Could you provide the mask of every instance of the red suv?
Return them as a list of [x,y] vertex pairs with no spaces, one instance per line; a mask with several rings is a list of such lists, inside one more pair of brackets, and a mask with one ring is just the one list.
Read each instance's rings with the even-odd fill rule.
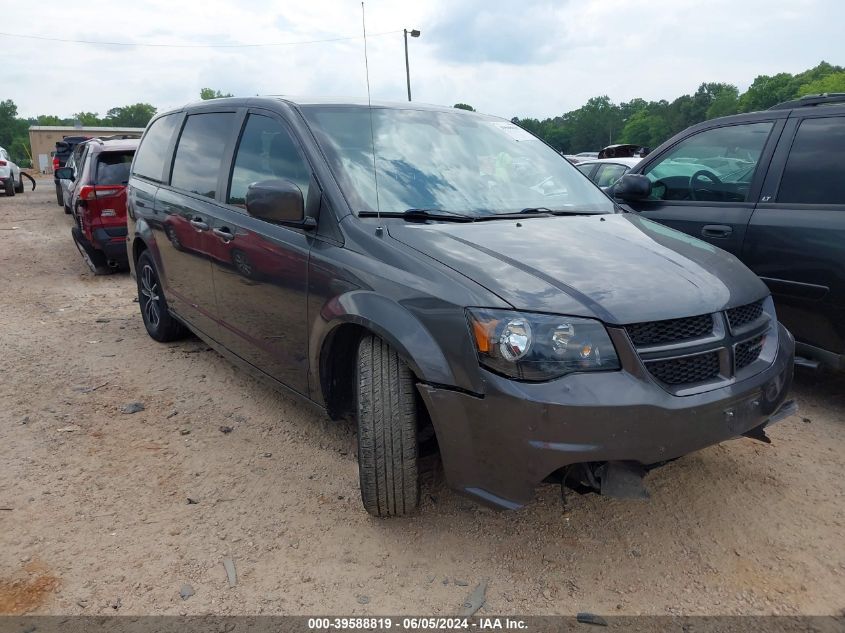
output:
[[126,242],[126,185],[129,175],[129,171],[138,143],[138,139],[103,140],[93,139],[85,143],[75,168],[60,168],[56,173],[58,179],[70,180],[69,205],[75,220],[72,234],[77,247],[88,265],[98,275],[127,267]]

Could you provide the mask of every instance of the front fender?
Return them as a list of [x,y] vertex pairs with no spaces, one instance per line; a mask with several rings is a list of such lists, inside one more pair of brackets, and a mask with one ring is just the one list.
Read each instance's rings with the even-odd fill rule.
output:
[[[441,385],[455,385],[456,381],[451,368],[439,345],[420,320],[410,311],[399,303],[370,291],[355,290],[331,299],[322,306],[317,323],[312,330],[309,352],[311,369],[319,374],[320,362],[325,343],[334,330],[344,324],[358,325],[374,333],[394,348],[421,381]],[[315,376],[315,384],[319,384],[319,376]]]

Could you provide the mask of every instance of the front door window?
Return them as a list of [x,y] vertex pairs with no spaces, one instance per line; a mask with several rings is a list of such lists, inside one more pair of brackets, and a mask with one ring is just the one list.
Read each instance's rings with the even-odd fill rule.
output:
[[748,202],[751,184],[761,154],[773,125],[773,121],[720,127],[700,132],[682,141],[646,169],[644,173],[652,182],[651,200],[677,201]]

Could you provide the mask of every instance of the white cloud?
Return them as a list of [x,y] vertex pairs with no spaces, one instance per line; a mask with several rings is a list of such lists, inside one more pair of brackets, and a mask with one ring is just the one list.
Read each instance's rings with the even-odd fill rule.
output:
[[[578,107],[590,97],[606,93],[614,100],[672,98],[693,91],[702,81],[725,81],[745,88],[758,74],[801,71],[823,60],[842,64],[844,51],[838,30],[845,17],[845,5],[835,0],[810,0],[797,9],[781,9],[761,0],[652,0],[646,3],[621,0],[513,3],[439,0],[409,4],[372,0],[366,4],[372,97],[396,101],[405,99],[403,34],[374,35],[381,32],[419,27],[423,37],[409,40],[414,100],[445,104],[466,101],[481,110],[505,116],[551,116]],[[144,101],[165,109],[196,100],[203,86],[243,95],[265,94],[366,95],[361,40],[245,49],[164,48],[91,46],[0,37],[0,44],[16,62],[5,75],[4,98],[14,99],[23,115],[52,114],[67,116],[79,111],[106,112],[109,108]],[[92,0],[74,5],[70,13],[66,2],[47,0],[40,5],[35,20],[29,12],[15,11],[3,25],[2,31],[79,39],[179,44],[291,42],[360,34],[362,6],[354,0],[314,0],[308,3],[212,0],[137,0],[131,4]],[[109,25],[83,29],[82,24]]]

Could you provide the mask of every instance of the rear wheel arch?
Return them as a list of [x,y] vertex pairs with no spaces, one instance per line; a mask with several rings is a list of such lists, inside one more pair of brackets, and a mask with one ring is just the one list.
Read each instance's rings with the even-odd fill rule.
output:
[[135,264],[143,252],[149,248],[146,243],[141,237],[137,237],[133,240],[132,247],[132,259]]

